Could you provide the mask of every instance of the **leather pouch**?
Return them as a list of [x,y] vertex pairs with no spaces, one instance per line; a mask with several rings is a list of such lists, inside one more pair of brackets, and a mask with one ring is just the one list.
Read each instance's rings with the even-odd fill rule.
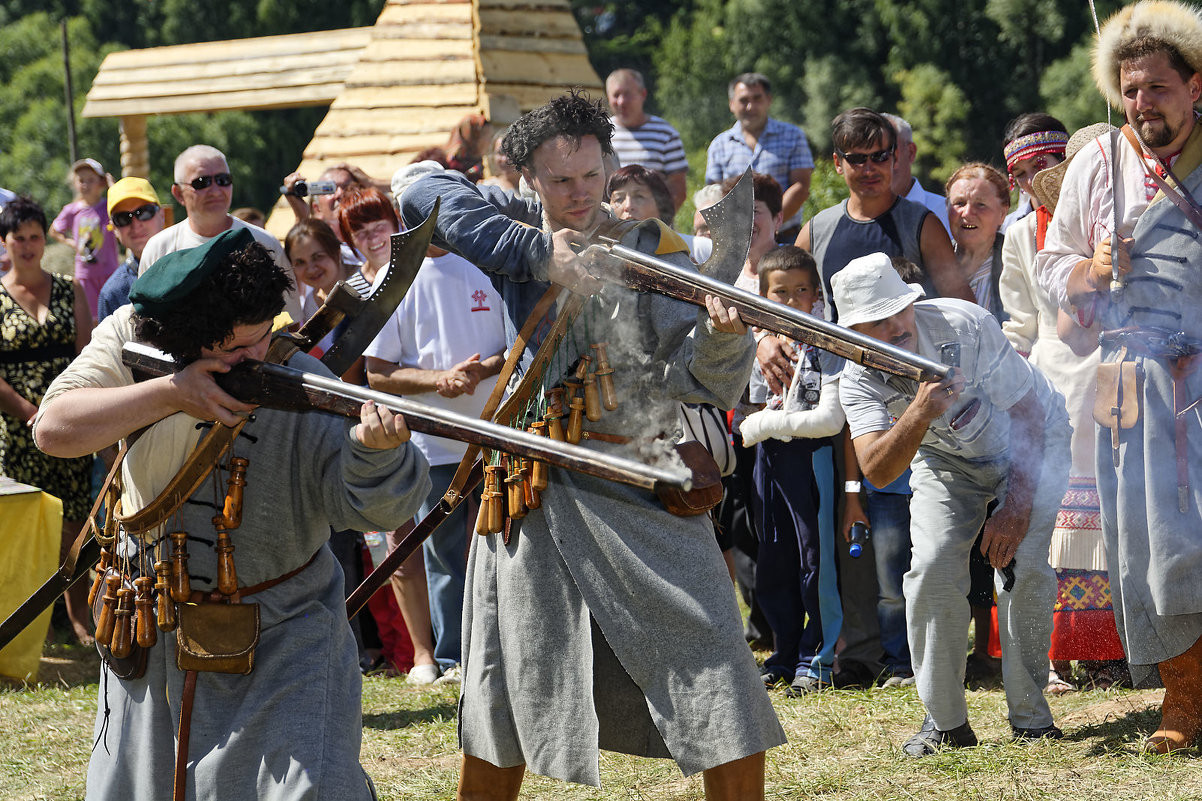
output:
[[1118,361],[1100,364],[1097,373],[1096,397],[1092,415],[1098,424],[1112,430],[1132,428],[1138,422],[1140,415],[1140,400],[1142,396],[1143,370],[1134,360],[1126,360],[1126,353],[1124,349]]
[[675,445],[676,450],[684,463],[692,473],[692,488],[686,491],[670,487],[657,490],[657,496],[666,509],[673,515],[685,517],[704,514],[717,505],[722,499],[723,489],[719,468],[713,456],[701,443],[695,440],[691,440]]
[[227,603],[186,603],[177,605],[177,667],[184,671],[213,672],[245,675],[252,671],[254,663],[254,651],[260,636],[259,604]]

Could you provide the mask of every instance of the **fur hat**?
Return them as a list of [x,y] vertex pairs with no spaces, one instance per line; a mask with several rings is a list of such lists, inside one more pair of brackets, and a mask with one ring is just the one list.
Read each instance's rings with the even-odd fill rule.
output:
[[1111,104],[1121,108],[1122,100],[1117,53],[1120,48],[1138,38],[1147,36],[1162,40],[1178,50],[1187,63],[1197,72],[1202,72],[1202,16],[1196,8],[1173,0],[1143,0],[1123,8],[1108,19],[1102,27],[1092,57],[1092,73],[1098,88]]

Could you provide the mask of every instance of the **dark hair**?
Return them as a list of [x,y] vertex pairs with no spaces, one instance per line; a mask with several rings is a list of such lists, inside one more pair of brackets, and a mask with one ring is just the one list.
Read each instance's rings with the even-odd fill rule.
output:
[[390,200],[384,193],[374,187],[362,188],[354,187],[343,193],[338,206],[338,220],[343,239],[348,244],[352,243],[352,231],[378,220],[389,220],[396,224],[398,232],[401,228],[400,221]]
[[[767,174],[755,172],[752,174],[753,180],[753,201],[763,201],[773,216],[779,215],[782,211],[783,205],[783,192],[778,182]],[[734,175],[724,180],[721,185],[724,196],[730,192],[741,177],[741,175]]]
[[617,170],[609,178],[606,189],[606,198],[611,197],[613,193],[631,183],[641,184],[649,190],[656,204],[658,217],[670,226],[674,224],[675,212],[675,205],[665,181],[659,172],[646,169],[643,165],[631,164]]
[[289,274],[278,265],[271,253],[258,242],[253,242],[241,250],[234,252],[183,299],[166,311],[151,315],[134,315],[137,337],[186,363],[199,359],[202,349],[215,347],[229,338],[236,326],[261,324],[276,317],[285,306],[284,293],[294,286]]
[[1160,54],[1164,55],[1173,69],[1179,74],[1183,81],[1187,81],[1198,71],[1191,66],[1178,48],[1166,41],[1157,37],[1145,35],[1136,38],[1119,47],[1115,53],[1115,60],[1120,66],[1125,62],[1137,60]]
[[46,216],[40,205],[26,195],[21,195],[5,204],[0,214],[0,238],[6,237],[10,233],[15,231],[29,221],[36,221],[41,227],[44,234],[48,231],[48,225]]
[[891,122],[880,113],[864,107],[857,107],[845,111],[836,116],[832,123],[832,142],[835,148],[845,153],[857,148],[867,148],[879,141],[883,142],[886,149],[896,147],[896,132]]
[[728,99],[733,99],[737,85],[742,84],[750,88],[758,87],[762,89],[765,94],[771,95],[772,92],[770,80],[764,74],[756,72],[747,72],[736,76],[728,83]]
[[1060,120],[1049,114],[1042,112],[1029,112],[1018,116],[1008,123],[1003,134],[1003,144],[1006,145],[1019,137],[1043,131],[1059,131],[1067,134],[1068,130]]
[[761,295],[766,295],[768,283],[768,277],[771,273],[790,270],[802,270],[806,273],[813,289],[818,290],[821,286],[821,281],[815,259],[808,251],[793,245],[785,245],[773,249],[763,256],[758,265],[757,270]]
[[602,102],[592,100],[577,87],[568,94],[559,96],[547,104],[523,115],[511,125],[502,142],[502,150],[512,166],[518,170],[530,166],[533,152],[546,141],[561,137],[568,139],[576,150],[584,137],[594,136],[601,146],[603,155],[611,154],[613,126]]
[[341,263],[341,244],[336,234],[324,220],[311,216],[295,224],[288,233],[284,243],[285,252],[291,260],[291,252],[301,238],[311,238],[337,263]]
[[925,280],[925,276],[921,268],[913,262],[901,256],[891,258],[892,266],[905,283],[923,283]]

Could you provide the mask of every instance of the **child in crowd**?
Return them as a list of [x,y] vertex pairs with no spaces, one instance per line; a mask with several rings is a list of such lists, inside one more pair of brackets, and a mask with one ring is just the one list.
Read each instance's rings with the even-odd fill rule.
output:
[[[741,430],[745,447],[757,443],[754,474],[755,494],[752,501],[759,531],[759,550],[756,569],[756,596],[775,635],[775,650],[762,666],[765,685],[791,683],[785,695],[798,696],[830,685],[835,643],[843,620],[835,571],[833,528],[819,526],[819,489],[814,471],[813,454],[843,428],[844,418],[838,399],[837,383],[841,360],[806,344],[786,341],[796,362],[793,378],[783,396],[769,392],[757,365],[752,375],[751,401],[764,407],[743,420]],[[760,295],[810,314],[819,296],[821,284],[815,261],[809,253],[792,245],[771,250],[759,263]]]
[[72,166],[67,179],[76,194],[74,200],[63,208],[52,223],[50,233],[55,239],[71,247],[75,253],[75,281],[83,288],[93,320],[97,318],[99,291],[118,266],[118,250],[116,237],[109,227],[109,218],[105,196],[108,185],[108,179],[103,167],[96,159],[87,158],[76,161]]

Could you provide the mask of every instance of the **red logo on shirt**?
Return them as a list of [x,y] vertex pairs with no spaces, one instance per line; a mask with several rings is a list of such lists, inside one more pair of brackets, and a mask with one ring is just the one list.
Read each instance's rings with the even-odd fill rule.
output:
[[490,307],[485,305],[489,294],[482,290],[478,289],[472,293],[471,297],[475,301],[475,305],[470,308],[470,311],[474,312],[481,311],[489,311]]

